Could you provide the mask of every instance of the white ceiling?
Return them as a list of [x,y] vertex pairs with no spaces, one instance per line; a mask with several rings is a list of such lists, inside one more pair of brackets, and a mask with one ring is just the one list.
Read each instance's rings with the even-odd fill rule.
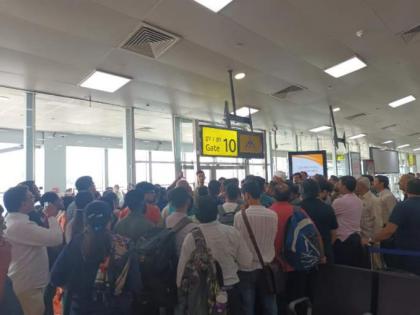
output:
[[[263,0],[235,0],[219,14],[215,14],[190,0],[54,0],[1,0],[0,5],[0,85],[42,91],[95,100],[126,106],[133,105],[139,108],[138,126],[163,126],[156,134],[151,132],[150,137],[158,135],[166,139],[171,130],[170,113],[218,122],[222,121],[224,100],[230,99],[226,70],[230,68],[246,72],[248,77],[236,83],[237,99],[240,105],[251,105],[262,110],[254,116],[257,127],[271,129],[274,124],[301,131],[329,123],[328,104],[343,108],[337,115],[338,127],[349,135],[364,132],[372,144],[395,138],[397,144],[410,143],[416,147],[420,142],[417,138],[407,136],[420,130],[416,120],[420,114],[419,101],[397,109],[391,109],[386,105],[391,101],[410,94],[419,98],[420,36],[407,44],[401,39],[400,33],[420,23],[420,0],[367,0],[361,1],[331,0]],[[114,117],[122,112],[101,108],[103,115],[89,114],[89,108],[77,101],[57,104],[47,98],[38,105],[38,111],[49,113],[37,125],[55,128],[51,118],[57,116],[68,119],[83,132],[98,129],[109,135],[121,132],[121,120]],[[155,61],[118,48],[143,21],[180,35],[183,39]],[[78,83],[94,69],[100,69],[133,77],[133,81],[114,94],[91,91],[78,87]],[[355,54],[359,55],[368,64],[367,68],[339,79],[330,78],[322,70]],[[304,86],[308,89],[279,101],[270,95],[292,84]],[[362,112],[368,115],[350,122],[343,118]],[[396,127],[385,131],[380,128],[395,123]],[[354,33],[363,29],[364,35],[361,39]],[[65,132],[66,124],[60,124]]]

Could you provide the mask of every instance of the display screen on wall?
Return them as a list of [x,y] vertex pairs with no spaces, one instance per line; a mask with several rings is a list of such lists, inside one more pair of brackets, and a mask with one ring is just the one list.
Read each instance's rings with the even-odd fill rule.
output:
[[370,150],[370,154],[371,158],[374,162],[375,172],[377,174],[386,174],[399,173],[399,156],[397,151],[389,150],[385,150],[377,148],[371,147]]
[[224,157],[255,158],[264,158],[264,137],[262,133],[248,132],[239,130],[220,128],[208,126],[201,126],[199,149],[202,156]]
[[289,173],[291,177],[295,173],[304,171],[308,173],[309,177],[318,174],[324,175],[326,177],[328,176],[327,171],[327,162],[326,151],[303,151],[299,152],[288,152],[289,166]]

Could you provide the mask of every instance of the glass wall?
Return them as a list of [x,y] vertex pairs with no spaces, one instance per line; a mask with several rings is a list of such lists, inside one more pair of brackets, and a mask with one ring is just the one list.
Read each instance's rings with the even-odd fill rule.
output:
[[135,114],[136,156],[136,182],[147,181],[164,186],[169,186],[175,179],[175,166],[174,155],[172,147],[172,116],[168,114],[145,110],[135,109]]
[[23,131],[25,124],[25,113],[26,95],[24,92],[5,88],[0,88],[0,172],[1,176],[0,185],[0,190],[1,204],[3,200],[2,194],[9,188],[25,180],[25,157],[23,135]]

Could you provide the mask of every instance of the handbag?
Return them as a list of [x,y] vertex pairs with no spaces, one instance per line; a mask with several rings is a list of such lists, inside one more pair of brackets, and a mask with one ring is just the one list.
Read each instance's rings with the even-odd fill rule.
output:
[[264,263],[263,259],[248,219],[245,210],[241,210],[241,214],[250,238],[262,268],[259,278],[257,280],[257,284],[261,290],[268,294],[282,294],[285,292],[286,282],[286,274],[275,260],[270,263]]

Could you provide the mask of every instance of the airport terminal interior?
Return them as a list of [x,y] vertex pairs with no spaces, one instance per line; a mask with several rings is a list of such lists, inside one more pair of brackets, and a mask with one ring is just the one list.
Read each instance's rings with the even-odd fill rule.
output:
[[[344,315],[420,315],[420,265],[420,100],[420,0],[0,0],[0,205],[3,210],[0,237],[0,315],[285,315],[289,314]],[[118,259],[113,259],[115,238],[128,247]],[[206,271],[196,263],[202,239]],[[123,283],[113,263],[125,259]],[[172,254],[176,263],[154,270]],[[74,284],[74,271],[80,272],[79,283]],[[101,273],[105,289],[98,290]],[[107,269],[121,282],[110,280]],[[56,200],[70,203],[57,207]],[[307,254],[315,262],[308,266]]]

